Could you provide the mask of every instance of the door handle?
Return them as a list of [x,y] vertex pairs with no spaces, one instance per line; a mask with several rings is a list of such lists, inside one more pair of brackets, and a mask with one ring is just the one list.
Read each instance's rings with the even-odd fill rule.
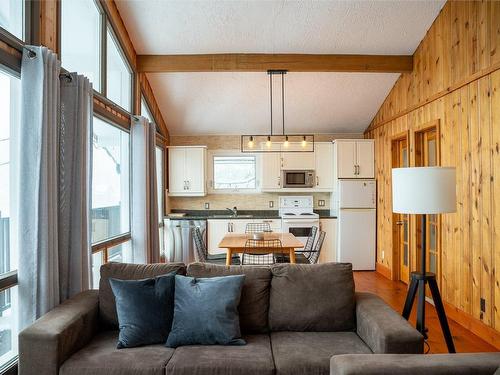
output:
[[316,176],[316,185],[319,186],[319,178],[320,177]]
[[400,225],[399,226],[404,224],[404,221],[396,221],[396,225]]
[[356,165],[353,165],[354,171],[354,175],[358,174],[357,173],[357,170]]
[[360,167],[361,166],[357,165],[357,175],[361,174],[360,173]]

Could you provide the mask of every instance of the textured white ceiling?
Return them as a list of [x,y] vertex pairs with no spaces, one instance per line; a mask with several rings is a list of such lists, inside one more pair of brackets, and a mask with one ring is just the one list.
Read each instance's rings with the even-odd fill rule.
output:
[[138,54],[190,54],[213,53],[316,53],[357,54],[412,54],[446,1],[325,1],[245,0],[223,1],[207,0],[203,1],[133,0],[118,0],[117,4]]
[[[117,0],[117,5],[138,54],[262,53],[398,54],[412,54],[446,1],[287,1],[283,0],[255,1],[242,0],[220,1]],[[147,74],[171,134],[231,134],[267,132],[269,128],[269,105],[268,76],[264,73],[199,73],[159,74]],[[364,131],[399,75],[395,74],[321,73],[289,73],[287,77],[286,121],[288,132],[315,132],[319,133]]]
[[[257,134],[268,133],[270,127],[269,78],[266,73],[179,73],[171,74],[155,73],[148,76],[157,100],[160,104],[163,116],[167,119],[168,128],[172,135],[191,134]],[[386,95],[400,74],[348,73],[288,73],[285,77],[285,123],[287,132],[292,133],[306,132],[313,133],[360,132],[364,131],[383,101]],[[279,77],[275,77],[273,99],[275,132],[281,132],[281,97]]]

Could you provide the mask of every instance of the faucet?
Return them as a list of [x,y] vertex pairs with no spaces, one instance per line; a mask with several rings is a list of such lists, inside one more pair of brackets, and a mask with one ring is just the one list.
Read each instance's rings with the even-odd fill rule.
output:
[[236,217],[238,213],[237,212],[237,207],[235,207],[237,206],[233,207],[233,209],[229,208],[226,208],[226,210],[230,211],[232,215],[232,216]]

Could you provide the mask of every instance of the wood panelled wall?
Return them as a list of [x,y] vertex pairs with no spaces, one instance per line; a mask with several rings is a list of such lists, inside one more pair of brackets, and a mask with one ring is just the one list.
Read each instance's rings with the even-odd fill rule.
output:
[[[414,132],[427,124],[439,122],[441,165],[457,167],[457,213],[441,215],[441,292],[450,316],[500,348],[500,203],[500,175],[500,1],[448,1],[414,54],[414,71],[402,74],[365,133],[366,137],[375,139],[378,195],[377,263],[391,269],[393,261],[391,189],[391,142],[394,137],[406,132],[410,138],[410,161],[414,160]],[[411,224],[412,241],[411,252],[415,254],[415,220]],[[480,299],[485,300],[485,309],[481,312]]]

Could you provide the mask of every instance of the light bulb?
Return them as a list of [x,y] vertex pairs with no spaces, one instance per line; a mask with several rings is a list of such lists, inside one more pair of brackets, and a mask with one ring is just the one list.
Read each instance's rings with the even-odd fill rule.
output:
[[306,138],[306,136],[304,136],[302,141],[301,143],[302,147],[306,147],[307,143]]
[[250,141],[249,139],[248,146],[249,148],[253,148],[254,145],[253,136],[250,136]]
[[272,145],[270,136],[267,137],[266,145],[269,149],[271,146]]
[[287,148],[289,145],[288,136],[285,137],[284,147]]

